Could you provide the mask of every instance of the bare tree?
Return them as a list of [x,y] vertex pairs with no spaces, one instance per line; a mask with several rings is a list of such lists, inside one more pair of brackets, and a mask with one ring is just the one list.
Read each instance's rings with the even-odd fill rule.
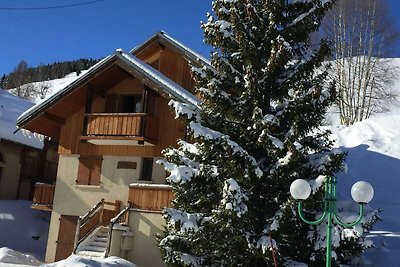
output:
[[35,90],[38,97],[40,97],[40,99],[44,99],[50,91],[51,87],[51,83],[48,81],[44,81],[36,83],[35,88],[36,86],[36,90]]
[[386,110],[389,104],[396,100],[396,94],[390,89],[396,73],[390,58],[399,38],[399,34],[394,27],[394,23],[389,14],[387,0],[338,0],[336,5],[327,15],[323,24],[323,32],[333,43],[334,68],[332,74],[337,83],[338,101],[341,123],[348,125],[367,118],[373,113]]
[[29,83],[31,84],[27,84],[21,85],[9,90],[9,91],[15,95],[25,99],[33,101],[36,97],[37,93],[36,94],[36,89],[34,85],[35,84]]

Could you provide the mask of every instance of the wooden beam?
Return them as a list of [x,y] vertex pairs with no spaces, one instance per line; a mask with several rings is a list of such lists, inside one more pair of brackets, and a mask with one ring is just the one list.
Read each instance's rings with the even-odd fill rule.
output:
[[58,124],[65,125],[65,119],[53,114],[46,112],[45,112],[43,116],[47,119],[52,121]]

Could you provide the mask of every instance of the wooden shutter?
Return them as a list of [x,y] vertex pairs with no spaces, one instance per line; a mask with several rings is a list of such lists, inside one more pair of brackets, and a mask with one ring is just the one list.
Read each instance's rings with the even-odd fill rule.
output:
[[91,170],[89,184],[92,185],[100,185],[101,176],[101,172],[102,158],[92,158],[91,161]]
[[90,174],[91,165],[91,161],[90,157],[80,157],[79,161],[79,165],[77,179],[77,184],[82,185],[87,185],[89,184]]

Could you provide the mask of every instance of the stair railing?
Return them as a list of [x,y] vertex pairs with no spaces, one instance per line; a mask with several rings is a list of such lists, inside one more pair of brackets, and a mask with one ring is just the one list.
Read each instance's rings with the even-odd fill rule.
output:
[[[76,253],[77,248],[82,242],[87,237],[97,228],[102,225],[107,226],[110,220],[115,214],[119,212],[120,206],[120,201],[112,202],[108,202],[103,199],[101,199],[95,206],[84,215],[79,217],[77,223],[75,236],[74,243],[74,253]],[[114,207],[111,209],[105,209],[106,205]]]
[[128,226],[129,224],[129,211],[131,208],[131,204],[132,203],[128,202],[128,205],[115,216],[115,217],[110,220],[109,227],[109,232],[108,237],[106,250],[105,257],[108,257],[110,252],[112,235],[113,229],[115,224],[119,224],[121,225]]

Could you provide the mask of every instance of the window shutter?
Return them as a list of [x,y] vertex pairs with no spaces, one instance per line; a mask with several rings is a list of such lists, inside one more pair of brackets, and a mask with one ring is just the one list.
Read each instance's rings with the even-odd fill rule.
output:
[[82,185],[88,185],[89,183],[90,172],[91,162],[90,158],[87,157],[83,158],[81,157],[79,160],[79,165],[77,179],[77,184]]
[[92,166],[90,179],[89,184],[92,185],[100,185],[101,175],[101,171],[102,159],[94,158],[96,159],[92,159]]

